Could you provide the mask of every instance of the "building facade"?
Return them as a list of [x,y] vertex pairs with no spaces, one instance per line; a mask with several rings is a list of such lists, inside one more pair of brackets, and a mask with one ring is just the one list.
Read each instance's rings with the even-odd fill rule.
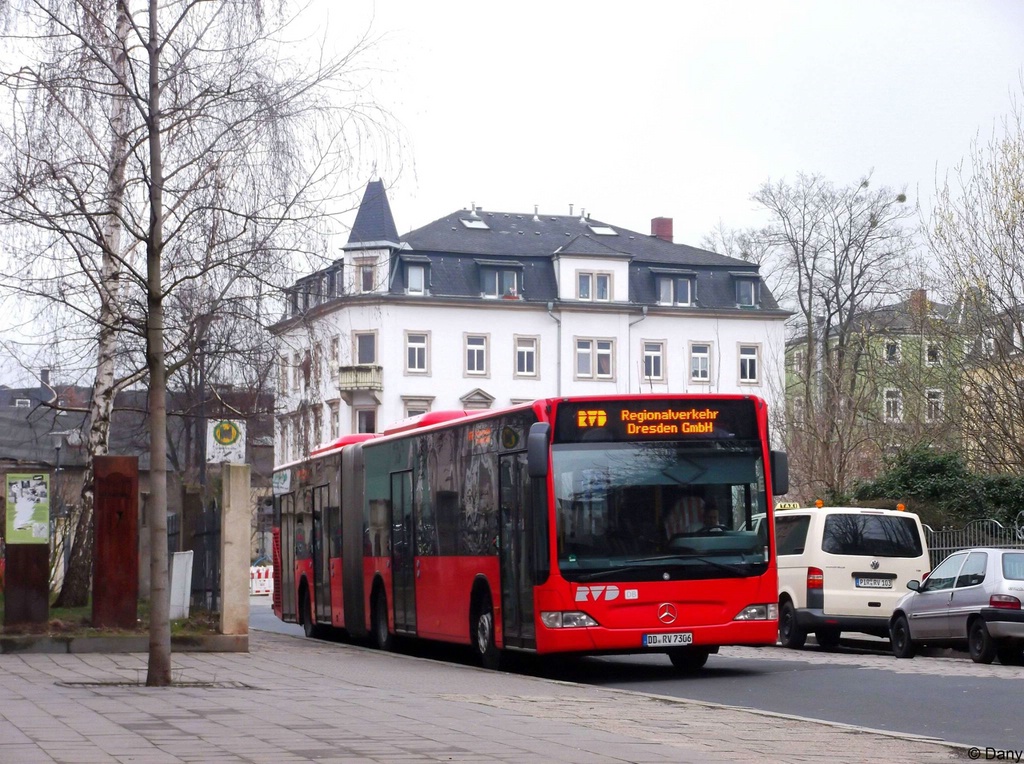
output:
[[497,408],[541,397],[635,393],[749,393],[783,405],[784,320],[787,316],[763,282],[755,264],[672,242],[672,219],[654,218],[650,236],[592,219],[589,215],[491,212],[476,206],[458,211],[399,237],[382,182],[368,184],[343,256],[324,269],[298,280],[289,292],[286,316],[272,328],[279,344],[277,461],[281,463],[302,457],[317,444],[354,432],[379,432],[396,421],[434,410]]

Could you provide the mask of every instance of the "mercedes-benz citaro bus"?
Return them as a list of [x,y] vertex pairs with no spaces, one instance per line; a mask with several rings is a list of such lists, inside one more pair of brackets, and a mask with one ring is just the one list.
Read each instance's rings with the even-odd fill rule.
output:
[[770,450],[766,404],[759,397],[734,395],[624,396],[547,398],[493,412],[437,411],[404,421],[376,436],[348,436],[274,472],[274,610],[282,620],[301,623],[309,637],[332,627],[390,650],[397,635],[472,646],[484,666],[497,667],[506,651],[583,654],[664,653],[680,671],[698,671],[721,645],[775,645],[778,625],[777,576],[772,522],[750,531],[754,514],[773,515],[773,497],[789,490],[786,454]]

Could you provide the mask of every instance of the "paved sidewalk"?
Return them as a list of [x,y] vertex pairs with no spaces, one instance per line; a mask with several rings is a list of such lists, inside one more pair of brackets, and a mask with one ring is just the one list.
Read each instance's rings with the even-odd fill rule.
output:
[[175,687],[158,689],[136,686],[145,679],[146,654],[0,654],[0,763],[69,762],[133,762],[144,764],[171,762],[491,762],[577,762],[591,764],[610,762],[945,762],[957,760],[956,748],[931,741],[651,695],[583,686],[384,653],[360,647],[252,631],[249,653],[174,653]]

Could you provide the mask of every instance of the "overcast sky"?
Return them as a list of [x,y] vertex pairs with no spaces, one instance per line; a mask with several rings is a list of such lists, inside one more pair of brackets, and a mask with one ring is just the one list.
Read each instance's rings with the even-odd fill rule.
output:
[[534,2],[493,2],[319,0],[328,11],[335,40],[372,22],[373,33],[385,36],[376,48],[373,96],[402,122],[408,141],[403,172],[379,163],[401,234],[474,202],[488,210],[568,214],[570,203],[599,219],[647,233],[653,216],[673,217],[676,241],[695,245],[721,222],[730,227],[748,227],[764,221],[749,197],[765,180],[792,179],[800,172],[821,174],[838,184],[854,183],[873,170],[875,185],[906,186],[911,200],[926,203],[937,178],[961,162],[978,136],[986,141],[1019,94],[1024,51],[1024,3],[1008,0],[949,1],[833,0],[826,2]]

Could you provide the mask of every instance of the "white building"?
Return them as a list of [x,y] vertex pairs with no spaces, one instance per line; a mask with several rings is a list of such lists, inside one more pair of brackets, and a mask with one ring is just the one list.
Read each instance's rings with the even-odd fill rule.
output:
[[764,396],[773,410],[783,411],[784,310],[779,309],[754,264],[672,242],[672,219],[654,218],[650,236],[581,216],[490,212],[477,207],[456,212],[400,237],[381,181],[369,183],[342,258],[325,269],[299,280],[290,291],[288,315],[272,329],[280,341],[278,462],[302,457],[311,447],[349,433],[381,431],[393,422],[431,410],[495,408],[541,397],[635,393],[737,393]]

